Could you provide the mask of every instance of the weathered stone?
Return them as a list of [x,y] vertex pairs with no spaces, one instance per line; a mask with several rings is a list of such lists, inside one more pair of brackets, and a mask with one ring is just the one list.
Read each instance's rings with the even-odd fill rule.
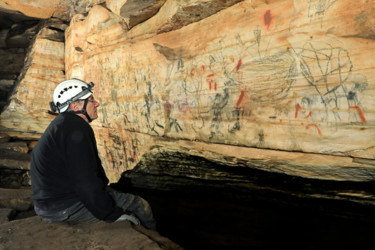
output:
[[[52,39],[49,40],[45,30],[55,26],[47,22],[37,35],[30,51],[28,52],[24,67],[7,106],[1,114],[0,119],[0,127],[4,132],[13,137],[28,139],[37,139],[54,117],[47,113],[52,96],[53,91],[56,85],[64,79],[64,43],[61,41],[57,41],[56,32],[52,33]],[[63,29],[59,32],[63,33]]]
[[12,26],[7,35],[6,42],[7,47],[10,48],[27,48],[32,40],[33,40],[37,32],[37,27],[38,21],[28,21],[26,22],[18,23]]
[[44,19],[48,18],[57,17],[65,20],[69,20],[74,14],[81,13],[86,13],[90,7],[97,4],[105,2],[105,0],[77,0],[73,1],[67,0],[52,0],[47,2],[43,1],[34,1],[12,0],[3,1],[13,9],[21,12],[26,16]]
[[4,143],[8,142],[11,138],[8,136],[4,134],[0,133],[0,143]]
[[22,13],[16,9],[10,6],[6,3],[4,1],[0,1],[0,14],[1,12],[0,19],[0,29],[7,29],[11,28],[11,26],[17,23],[29,20],[37,20],[37,19],[30,17],[26,16]]
[[[267,161],[262,158],[249,160],[243,160],[239,157],[235,158],[228,155],[210,158],[202,152],[195,152],[191,150],[176,150],[164,147],[156,147],[143,156],[142,159],[133,170],[124,172],[120,181],[112,186],[125,190],[129,187],[142,188],[180,193],[205,193],[209,196],[216,192],[237,195],[243,201],[257,193],[262,192],[287,195],[291,197],[327,199],[341,201],[347,201],[367,205],[375,206],[375,181],[371,178],[363,179],[373,174],[368,169],[364,169],[363,176],[334,176],[334,175],[354,173],[354,175],[358,175],[359,170],[351,171],[339,170],[339,160],[337,160],[338,165],[327,168],[327,172],[316,173],[319,178],[312,178],[306,169],[306,178],[296,178],[294,173],[287,173],[272,169],[277,167],[281,168],[286,165],[292,165],[294,162],[282,162],[281,157],[276,162],[271,159]],[[303,170],[303,166],[294,166],[290,168]],[[206,152],[211,151],[212,147],[208,147]],[[326,181],[322,178],[325,174],[327,176]],[[235,164],[230,164],[231,160],[235,160]],[[339,181],[329,181],[334,179]]]
[[[23,66],[24,61],[25,57],[25,50],[22,48],[11,48],[9,49],[0,49],[0,58],[3,66],[0,69],[0,76],[3,81],[8,81],[12,80],[14,81],[19,73],[20,73]],[[2,82],[1,86],[2,85],[9,85],[9,82]]]
[[[111,44],[115,41],[124,37],[124,29],[127,30],[122,23],[121,18],[113,14],[103,7],[99,6],[94,6],[91,10],[87,18],[81,15],[74,16],[65,34],[66,40],[71,46],[66,46],[65,59],[65,70],[69,69],[68,79],[71,75],[82,80],[84,76],[84,70],[82,66],[85,59],[84,52],[97,48]],[[109,35],[105,33],[107,27],[111,27]]]
[[[375,170],[373,167],[375,164],[375,160],[359,161],[349,157],[313,154],[297,152],[289,152],[268,150],[233,146],[209,144],[200,142],[174,141],[167,141],[159,140],[153,142],[153,147],[147,152],[155,157],[154,161],[157,162],[158,157],[165,157],[165,161],[173,161],[175,157],[178,163],[178,152],[189,158],[205,159],[216,164],[230,168],[240,167],[261,170],[290,175],[295,175],[307,178],[327,180],[362,182],[372,181]],[[196,178],[212,180],[208,174],[203,176],[198,176]],[[142,156],[141,162],[150,158],[147,154]],[[231,178],[230,175],[223,174],[223,178]],[[153,165],[141,163],[144,165]]]
[[[216,163],[230,167],[240,166],[246,168],[262,170],[306,178],[325,180],[364,182],[373,181],[375,160],[341,156],[296,152],[292,152],[244,147],[200,142],[184,140],[164,139],[139,133],[135,133],[131,134],[120,130],[118,134],[112,133],[106,129],[98,129],[97,131],[100,136],[107,136],[112,139],[114,146],[108,147],[111,142],[110,140],[98,143],[103,160],[108,158],[114,167],[107,170],[108,175],[113,182],[117,181],[119,176],[125,171],[133,168],[133,163],[139,164],[139,162],[144,160],[145,154],[158,150],[161,152],[180,152],[192,157],[200,157]],[[133,139],[133,143],[131,147],[126,147],[127,143],[119,141],[121,137],[126,135]],[[116,149],[125,148],[120,154]],[[170,155],[170,161],[173,161],[174,155]],[[231,175],[228,173],[228,179]]]
[[50,19],[44,23],[44,28],[42,28],[38,34],[38,39],[47,39],[51,41],[61,42],[65,42],[65,38],[64,33],[68,25],[59,21],[58,19]]
[[29,149],[26,142],[20,141],[16,142],[12,142],[4,143],[0,143],[0,151],[7,151],[23,153],[28,153]]
[[125,4],[121,6],[120,10],[119,12],[120,16],[124,17],[129,28],[130,29],[136,25],[148,19],[153,16],[158,12],[160,8],[166,1],[167,0],[154,0],[142,1],[142,2],[134,0],[127,0]]
[[36,216],[28,218],[13,221],[0,225],[0,235],[1,245],[6,249],[25,249],[25,244],[27,249],[42,249],[46,247],[53,249],[69,248],[86,249],[148,249],[152,250],[161,249],[179,250],[181,247],[167,238],[162,236],[155,231],[148,230],[140,226],[133,226],[127,221],[115,223],[108,223],[104,222],[94,223],[87,223],[76,225],[70,225],[63,223],[57,223],[51,224],[43,222]]
[[0,49],[8,48],[7,47],[5,40],[7,35],[9,31],[8,29],[4,29],[4,28],[0,30]]
[[31,188],[13,189],[8,189],[0,188],[0,207],[5,208],[9,208],[14,209],[20,211],[25,211],[29,210],[33,207],[33,203],[30,197],[31,193]]
[[33,151],[31,150],[37,145],[38,141],[30,141],[28,144],[29,151]]
[[16,14],[14,13],[20,13],[17,10],[10,6],[5,2],[4,1],[0,1],[0,10],[4,12],[12,13]]
[[0,80],[0,90],[3,91],[9,92],[13,86],[15,82],[14,80]]
[[[192,0],[188,1],[178,0],[179,1],[172,0],[168,0],[160,9],[156,15],[146,22],[140,24],[131,31],[129,32],[128,36],[135,39],[146,38],[157,34],[179,29],[192,23],[197,22],[214,14],[239,2],[244,0],[234,0],[226,1],[220,0],[198,1]],[[125,15],[126,5],[124,6],[123,15]],[[219,26],[226,21],[218,22]]]
[[0,168],[17,169],[22,170],[26,170],[30,169],[30,163],[31,155],[26,153],[10,152],[1,152],[0,150]]
[[10,221],[8,220],[14,215],[15,211],[15,210],[7,208],[0,208],[0,224]]
[[0,167],[0,188],[16,188],[27,187],[31,186],[31,180],[29,170],[22,170],[11,168],[6,168]]
[[[6,105],[8,97],[10,94],[11,90],[12,90],[15,83],[15,81],[13,80],[0,80],[0,113]],[[9,75],[6,76],[9,77]]]
[[[122,6],[128,2],[128,0],[106,0],[106,7],[112,12],[118,15],[120,15],[120,10]],[[148,0],[147,1],[148,3]]]

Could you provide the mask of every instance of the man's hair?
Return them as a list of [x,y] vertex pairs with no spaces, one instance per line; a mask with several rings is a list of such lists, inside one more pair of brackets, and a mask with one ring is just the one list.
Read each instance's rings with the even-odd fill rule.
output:
[[76,103],[74,102],[79,102],[84,101],[84,99],[80,99],[75,101],[71,103],[70,103],[66,111],[67,112],[72,112],[73,110],[71,108],[71,104]]

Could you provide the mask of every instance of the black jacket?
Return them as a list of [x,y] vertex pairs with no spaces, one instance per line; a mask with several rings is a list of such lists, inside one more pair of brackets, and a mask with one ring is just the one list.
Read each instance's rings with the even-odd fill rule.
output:
[[60,211],[80,201],[84,204],[87,209],[96,217],[101,220],[108,221],[114,221],[123,214],[123,210],[119,207],[117,207],[112,199],[105,190],[108,183],[108,179],[101,164],[98,154],[94,132],[91,126],[82,118],[72,113],[66,112],[57,116],[51,123],[44,133],[32,152],[31,166],[30,171],[32,186],[32,193],[31,197],[35,206],[42,210],[54,212]]

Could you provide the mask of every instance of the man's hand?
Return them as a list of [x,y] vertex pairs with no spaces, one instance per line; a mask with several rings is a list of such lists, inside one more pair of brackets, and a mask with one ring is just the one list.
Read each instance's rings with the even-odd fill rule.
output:
[[126,220],[131,222],[136,225],[140,225],[140,223],[139,219],[132,215],[124,214],[120,216],[115,222],[123,221],[127,221]]

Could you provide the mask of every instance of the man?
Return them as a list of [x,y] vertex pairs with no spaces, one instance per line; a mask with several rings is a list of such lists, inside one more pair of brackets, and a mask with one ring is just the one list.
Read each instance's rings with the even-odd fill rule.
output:
[[50,104],[52,111],[60,113],[50,124],[33,150],[30,170],[32,186],[32,198],[34,202],[35,211],[46,222],[65,222],[72,223],[105,221],[109,222],[129,220],[135,224],[141,224],[150,229],[155,229],[155,223],[151,209],[147,201],[138,196],[119,192],[112,190],[106,192],[108,181],[98,154],[94,132],[89,123],[98,117],[97,109],[100,105],[92,96],[94,84],[75,79],[70,79],[62,82],[56,87],[53,96],[53,100]]

